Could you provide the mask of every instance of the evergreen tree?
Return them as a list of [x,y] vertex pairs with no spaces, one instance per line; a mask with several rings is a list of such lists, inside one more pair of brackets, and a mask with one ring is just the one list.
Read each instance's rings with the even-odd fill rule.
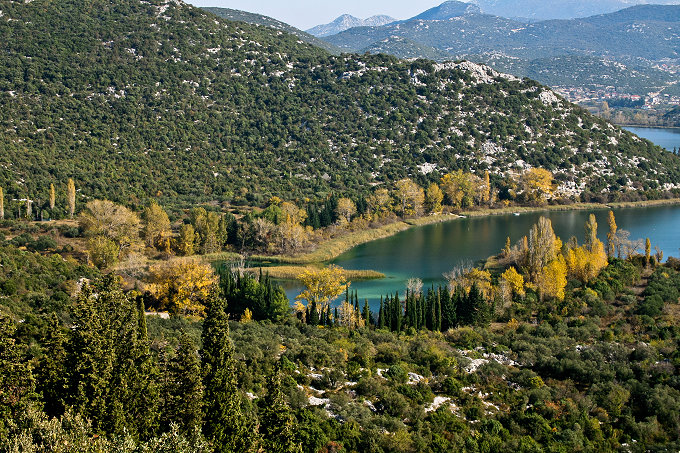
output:
[[435,320],[433,328],[436,331],[441,331],[442,321],[441,293],[437,292],[434,299],[435,307]]
[[10,319],[0,315],[0,445],[7,445],[7,430],[9,421],[15,419],[26,410],[30,402],[36,398],[34,379],[27,361],[22,355],[21,350],[16,343],[15,334],[16,326]]
[[203,384],[201,378],[201,366],[196,346],[189,336],[184,333],[180,338],[178,348],[175,355],[169,362],[167,369],[164,410],[162,415],[166,430],[171,423],[175,423],[183,435],[190,437],[200,429],[202,421]]
[[380,301],[380,305],[378,317],[378,328],[380,329],[385,328],[386,324],[385,314],[383,297],[381,295]]
[[302,453],[302,447],[300,443],[296,441],[295,422],[292,412],[284,397],[281,387],[281,364],[278,360],[267,382],[267,393],[264,399],[260,420],[261,425],[262,445],[264,451],[275,453]]
[[47,325],[46,332],[42,340],[43,354],[40,360],[37,372],[38,391],[42,394],[43,400],[45,403],[44,410],[49,416],[57,417],[63,414],[65,408],[64,401],[66,397],[66,391],[68,382],[67,378],[66,359],[66,336],[56,315],[53,313],[50,318]]
[[365,299],[364,304],[362,316],[366,323],[366,326],[369,326],[371,323],[371,313],[369,304],[367,299]]
[[201,362],[204,390],[204,412],[203,432],[207,439],[212,442],[216,451],[242,452],[251,450],[252,442],[249,438],[245,419],[241,411],[240,398],[238,393],[233,346],[229,336],[228,318],[225,309],[225,301],[213,293],[207,303],[207,313],[203,326],[202,339]]
[[308,324],[314,326],[319,325],[320,318],[319,317],[319,313],[317,309],[316,301],[312,301],[311,306],[311,307],[308,319]]

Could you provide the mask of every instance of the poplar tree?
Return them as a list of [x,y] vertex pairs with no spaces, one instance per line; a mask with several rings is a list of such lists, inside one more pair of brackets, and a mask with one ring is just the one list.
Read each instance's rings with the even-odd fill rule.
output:
[[597,224],[596,219],[594,214],[590,214],[589,218],[585,224],[585,246],[588,250],[592,252],[595,245],[597,241]]
[[262,446],[264,451],[274,453],[302,453],[302,447],[300,443],[296,441],[295,422],[292,412],[285,399],[281,387],[281,364],[279,360],[275,365],[274,369],[267,381],[267,393],[264,399],[260,420],[262,440]]
[[55,207],[56,197],[54,184],[52,183],[50,184],[49,199],[49,203],[50,211],[53,211]]
[[67,184],[67,196],[69,212],[70,218],[73,218],[75,212],[76,194],[75,182],[70,177]]
[[650,266],[651,250],[651,243],[649,238],[646,238],[645,245],[645,262],[646,266]]
[[250,450],[251,442],[247,434],[247,426],[241,410],[240,399],[238,393],[233,346],[229,334],[228,318],[225,309],[225,301],[213,292],[207,304],[207,314],[203,326],[202,339],[201,362],[204,390],[203,434],[213,444],[215,451],[242,452]]
[[608,219],[609,231],[607,235],[607,254],[608,258],[612,258],[615,253],[616,243],[616,239],[617,227],[613,211],[609,211]]

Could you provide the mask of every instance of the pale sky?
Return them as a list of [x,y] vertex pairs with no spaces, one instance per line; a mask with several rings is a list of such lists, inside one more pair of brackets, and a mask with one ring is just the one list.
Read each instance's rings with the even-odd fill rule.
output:
[[347,0],[339,1],[317,0],[186,0],[187,2],[200,7],[208,6],[229,8],[267,15],[301,29],[305,30],[317,25],[328,23],[343,14],[349,14],[363,19],[375,15],[385,14],[397,19],[405,19],[415,16],[428,9],[441,4],[444,0],[407,1],[403,0]]

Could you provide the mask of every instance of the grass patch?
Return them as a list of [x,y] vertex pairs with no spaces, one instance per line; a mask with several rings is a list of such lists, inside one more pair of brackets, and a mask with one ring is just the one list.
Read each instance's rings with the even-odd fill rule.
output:
[[[285,265],[284,266],[266,267],[258,267],[246,269],[250,272],[257,273],[261,271],[266,274],[275,279],[295,280],[304,271],[319,268],[316,266],[307,266]],[[386,276],[380,272],[369,270],[344,270],[345,275],[348,280],[371,280],[384,278]]]

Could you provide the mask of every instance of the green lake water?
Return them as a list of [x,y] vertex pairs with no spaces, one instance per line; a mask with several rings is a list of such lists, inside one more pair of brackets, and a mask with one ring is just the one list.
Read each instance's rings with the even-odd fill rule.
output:
[[[385,239],[375,241],[355,247],[331,262],[347,269],[370,269],[384,273],[387,277],[380,280],[352,282],[351,288],[358,291],[360,300],[368,299],[375,311],[381,295],[398,292],[403,295],[409,278],[421,278],[425,288],[446,283],[442,275],[460,264],[475,263],[499,252],[505,244],[506,237],[510,237],[513,244],[528,232],[541,215],[549,217],[552,221],[556,234],[565,241],[574,235],[582,242],[584,234],[584,224],[591,211],[570,211],[554,212],[546,211],[519,215],[492,216],[481,218],[459,219],[439,224],[414,228]],[[661,206],[657,207],[619,209],[614,210],[619,229],[629,230],[631,239],[650,237],[652,247],[658,246],[666,256],[680,256],[680,206]],[[636,128],[625,128],[671,151],[676,147],[680,148],[680,129]],[[593,211],[598,221],[600,239],[605,241],[607,229],[607,210]],[[294,282],[282,282],[291,301],[300,293],[300,287]]]

